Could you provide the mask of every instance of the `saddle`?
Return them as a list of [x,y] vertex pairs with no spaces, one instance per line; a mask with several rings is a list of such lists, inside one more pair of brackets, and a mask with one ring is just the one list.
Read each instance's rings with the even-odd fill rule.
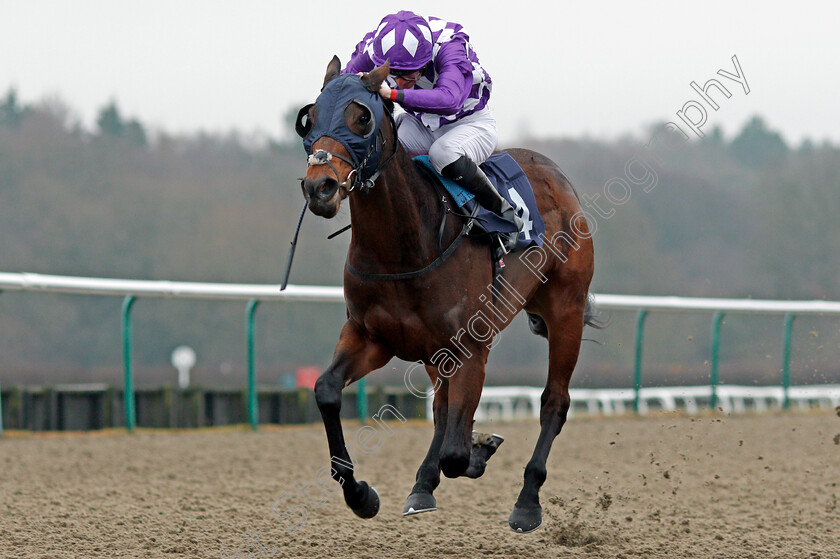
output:
[[[509,233],[516,230],[515,224],[478,204],[473,195],[449,179],[438,174],[425,155],[413,158],[419,170],[428,176],[438,191],[446,211],[440,225],[438,239],[439,256],[432,262],[420,269],[399,273],[367,273],[356,269],[347,261],[345,266],[349,273],[364,281],[399,281],[422,277],[440,266],[457,248],[466,235],[486,238],[490,249],[493,285],[498,288],[497,281],[505,264],[503,258],[505,254],[498,236],[501,233]],[[523,229],[519,234],[514,251],[523,250],[533,245],[542,246],[545,229],[545,224],[539,213],[530,182],[518,163],[507,152],[491,156],[481,167],[502,196],[513,206],[524,223]],[[460,235],[444,250],[441,244],[447,213],[452,213],[465,221]],[[349,225],[327,237],[332,238],[350,228]],[[450,208],[449,202],[453,202],[457,209]]]
[[[542,246],[541,236],[545,231],[545,224],[539,213],[531,184],[521,167],[508,153],[499,153],[493,155],[480,166],[500,194],[504,198],[513,206],[525,225],[519,234],[514,251],[521,251],[533,245]],[[445,189],[453,203],[468,216],[474,216],[474,224],[469,230],[469,235],[486,238],[493,249],[493,262],[502,262],[503,253],[498,237],[499,233],[509,233],[516,230],[514,223],[479,205],[472,194],[452,180],[437,173],[429,161],[427,154],[413,158],[419,169]]]

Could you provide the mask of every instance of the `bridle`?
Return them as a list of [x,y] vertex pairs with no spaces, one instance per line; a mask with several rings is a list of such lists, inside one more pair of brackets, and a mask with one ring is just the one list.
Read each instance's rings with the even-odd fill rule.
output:
[[[319,122],[316,115],[314,125],[309,113],[315,104],[307,105],[300,109],[296,121],[296,131],[304,140],[304,147],[308,152],[307,168],[326,164],[334,174],[340,187],[349,193],[357,189],[365,193],[370,191],[383,171],[395,156],[399,149],[396,123],[390,105],[386,104],[375,92],[370,92],[366,102],[382,104],[374,107],[375,111],[363,101],[353,98],[349,99],[350,103],[355,102],[361,105],[374,115],[382,108],[383,118],[373,118],[377,125],[362,136],[351,129],[344,123],[324,125],[324,121]],[[465,238],[477,218],[478,206],[476,205],[471,215],[459,214],[448,207],[446,195],[441,192],[436,180],[432,182],[443,205],[444,210],[438,232],[438,255],[435,260],[419,269],[398,273],[368,273],[356,269],[349,263],[349,252],[345,267],[350,274],[364,281],[392,281],[407,280],[422,277],[442,265],[455,251]],[[450,212],[466,219],[464,226],[446,249],[442,247],[446,218]],[[341,92],[322,90],[322,95],[330,94],[330,101],[335,102],[337,97],[342,103],[324,105],[328,115],[335,117],[337,107],[345,106],[341,112],[349,106],[348,97]],[[314,144],[322,137],[330,137],[346,148],[350,157],[323,149],[315,149]],[[393,134],[393,147],[389,155],[383,158],[387,143],[383,123],[387,117]],[[343,161],[352,168],[344,180],[333,163],[334,159]],[[367,167],[374,167],[369,176],[365,176]],[[348,226],[330,236],[330,238],[350,228]],[[358,165],[354,164],[352,159],[359,160]],[[319,135],[313,134],[316,127]]]
[[[353,162],[349,159],[339,154],[320,149],[316,149],[307,159],[307,168],[313,166],[322,165],[326,164],[331,168],[339,182],[339,187],[346,189],[349,192],[355,188],[356,183],[351,181],[351,177],[358,174],[359,168],[353,168]],[[344,181],[341,181],[340,176],[336,168],[330,161],[334,158],[338,158],[344,161],[350,165],[352,169]]]
[[[307,157],[307,168],[319,165],[328,165],[335,175],[340,187],[344,189],[349,193],[357,188],[364,193],[370,191],[381,173],[397,152],[398,144],[397,127],[392,112],[387,107],[383,107],[383,112],[390,123],[393,134],[393,148],[388,156],[379,162],[370,177],[363,177],[364,170],[372,156],[379,152],[383,154],[387,143],[381,124],[369,145],[366,154],[357,166],[347,157],[340,154],[321,149],[316,149]],[[343,182],[338,171],[332,163],[333,157],[345,162],[352,168]]]

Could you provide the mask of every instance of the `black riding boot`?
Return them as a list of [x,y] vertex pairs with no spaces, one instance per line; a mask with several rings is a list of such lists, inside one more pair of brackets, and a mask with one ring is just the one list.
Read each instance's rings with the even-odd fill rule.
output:
[[480,205],[497,214],[513,222],[517,228],[516,232],[500,234],[505,252],[510,252],[515,247],[519,231],[523,230],[524,224],[511,204],[500,195],[483,171],[470,159],[465,155],[442,169],[441,173],[472,193]]

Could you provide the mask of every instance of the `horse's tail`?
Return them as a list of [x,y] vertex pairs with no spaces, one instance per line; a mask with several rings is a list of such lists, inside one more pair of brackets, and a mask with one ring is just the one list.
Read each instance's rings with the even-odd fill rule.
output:
[[584,325],[600,330],[605,329],[608,325],[608,323],[602,320],[601,314],[595,305],[595,301],[594,297],[591,293],[587,295],[587,300],[584,311]]
[[526,311],[528,322],[529,329],[535,334],[547,338],[548,333],[547,324],[541,316]]
[[[595,306],[593,294],[588,294],[584,312],[584,325],[597,329],[602,329],[606,328],[606,324],[601,319],[599,312]],[[547,324],[542,317],[534,313],[526,312],[528,320],[529,329],[535,334],[547,338],[548,332]]]

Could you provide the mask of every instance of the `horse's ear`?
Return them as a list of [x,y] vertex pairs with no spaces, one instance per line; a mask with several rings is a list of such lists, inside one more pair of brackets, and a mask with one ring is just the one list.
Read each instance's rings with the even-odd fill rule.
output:
[[327,67],[323,85],[325,86],[329,81],[336,77],[340,74],[341,66],[339,58],[335,55],[334,55]]
[[374,93],[378,92],[382,83],[390,73],[389,60],[386,60],[383,64],[370,72],[362,76],[362,84],[365,88]]

